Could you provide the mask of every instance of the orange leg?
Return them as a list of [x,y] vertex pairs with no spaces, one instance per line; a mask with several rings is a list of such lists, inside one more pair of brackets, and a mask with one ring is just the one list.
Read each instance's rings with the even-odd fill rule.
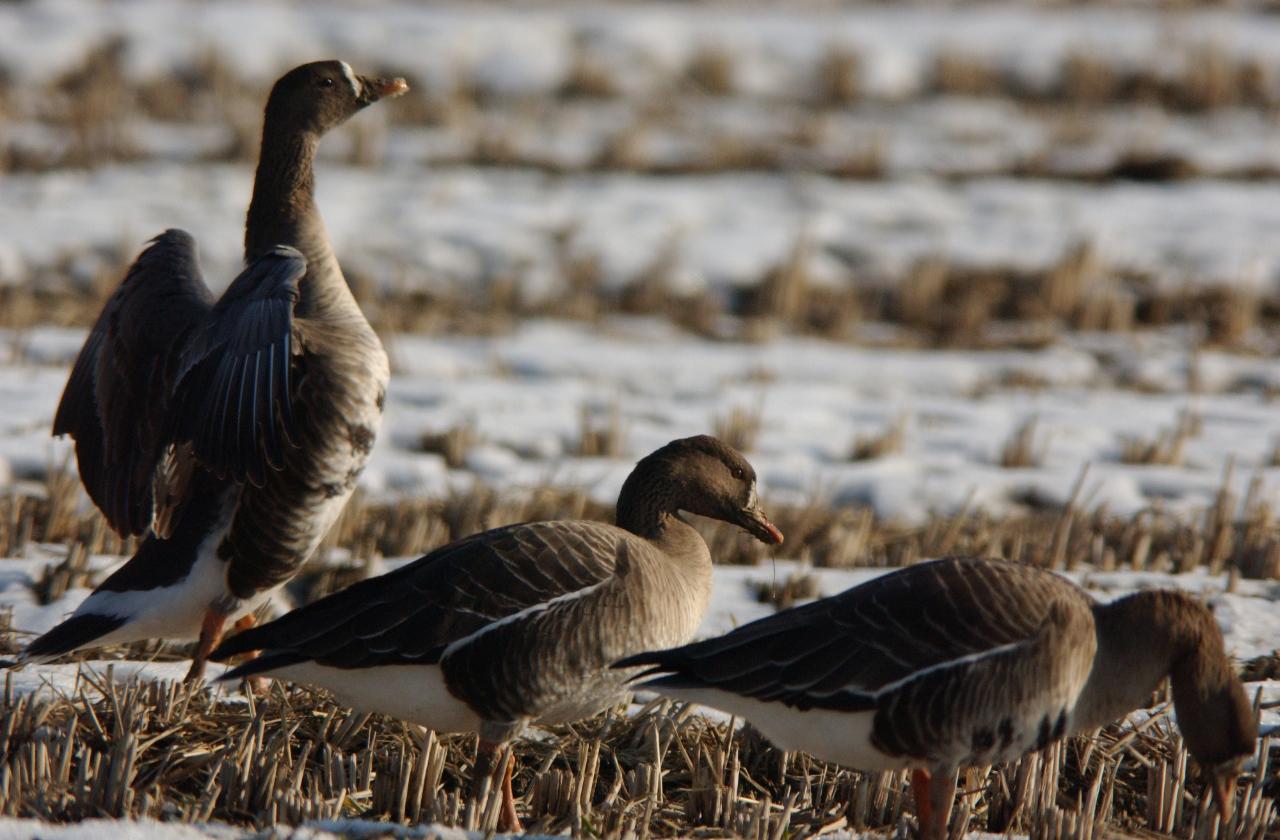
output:
[[933,817],[933,835],[928,837],[928,840],[947,840],[947,827],[951,822],[951,805],[955,805],[956,795],[956,770],[934,770],[929,783],[929,810]]
[[498,830],[504,832],[521,832],[522,827],[515,808],[512,780],[514,761],[514,752],[508,748],[502,756],[502,765],[495,768],[495,761],[503,751],[501,743],[489,741],[482,738],[478,741],[476,762],[473,769],[472,792],[473,797],[478,797],[483,786],[482,781],[491,776],[496,783],[499,773],[502,777],[502,807],[499,815]]
[[220,640],[227,616],[212,610],[207,610],[204,617],[196,650],[191,667],[184,680],[187,684],[193,684],[202,680],[209,655]]
[[[270,679],[262,676],[251,676],[244,679],[250,689],[257,697],[264,697],[269,692],[270,684]],[[250,613],[237,620],[233,625],[232,632],[237,633],[250,629],[256,625],[256,618],[254,614]],[[259,655],[259,651],[254,650],[243,653],[231,658],[229,662],[236,665],[253,660]]]
[[929,794],[931,775],[929,771],[921,768],[912,770],[911,781],[912,792],[915,804],[920,833],[921,837],[927,837],[928,826],[931,822],[931,804]]
[[930,771],[917,768],[912,775],[912,788],[916,804],[921,840],[945,840],[948,836],[948,826],[954,800],[957,778],[956,771]]
[[502,810],[499,821],[499,830],[507,832],[522,832],[523,828],[516,810],[512,782],[513,772],[515,761],[513,748],[509,748],[506,752],[505,770],[503,776],[503,786],[502,791],[503,801]]
[[1234,794],[1236,781],[1234,775],[1216,775],[1212,781],[1212,789],[1219,813],[1221,821],[1224,825],[1229,822],[1232,816],[1234,803]]

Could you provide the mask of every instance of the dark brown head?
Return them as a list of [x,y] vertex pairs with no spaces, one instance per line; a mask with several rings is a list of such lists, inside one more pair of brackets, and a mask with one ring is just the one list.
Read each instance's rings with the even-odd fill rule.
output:
[[763,542],[774,545],[783,543],[783,535],[768,519],[759,507],[756,488],[756,474],[750,463],[738,452],[714,437],[702,435],[673,441],[640,461],[623,486],[618,505],[618,523],[628,528],[628,523],[636,523],[635,531],[642,532],[646,529],[640,520],[650,513],[661,515],[684,511],[728,522],[742,528]]
[[381,99],[397,96],[409,89],[403,78],[374,78],[357,75],[344,61],[327,60],[304,64],[286,73],[273,86],[266,108],[266,123],[313,134],[320,135],[343,122],[363,108]]
[[1186,617],[1191,630],[1188,649],[1174,663],[1170,674],[1173,697],[1180,730],[1189,752],[1210,779],[1220,808],[1224,815],[1229,811],[1235,779],[1244,760],[1253,754],[1258,734],[1255,714],[1242,683],[1226,654],[1222,635],[1208,608],[1197,601]]

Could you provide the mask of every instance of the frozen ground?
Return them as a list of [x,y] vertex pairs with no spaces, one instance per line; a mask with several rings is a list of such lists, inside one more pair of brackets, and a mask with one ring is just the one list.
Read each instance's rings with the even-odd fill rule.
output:
[[[1193,362],[1177,333],[1128,338],[1079,336],[1059,346],[1036,352],[921,352],[862,348],[796,339],[757,345],[706,342],[680,335],[653,321],[618,320],[598,329],[556,322],[534,322],[496,339],[399,337],[389,344],[396,371],[389,391],[385,426],[362,484],[375,497],[438,497],[478,481],[511,493],[548,483],[580,487],[602,501],[613,501],[633,461],[674,437],[709,431],[736,407],[759,413],[760,435],[749,456],[760,472],[764,502],[870,505],[882,517],[916,523],[966,506],[1003,514],[1027,504],[1063,504],[1083,463],[1091,463],[1080,504],[1125,516],[1152,509],[1191,519],[1215,503],[1228,461],[1236,463],[1229,484],[1239,502],[1255,480],[1252,502],[1280,506],[1280,467],[1273,465],[1280,420],[1268,398],[1280,374],[1268,360],[1208,353]],[[82,332],[41,328],[0,339],[9,356],[0,367],[0,469],[32,485],[68,448],[48,438],[49,420]],[[1275,582],[1242,580],[1231,592],[1223,575],[1086,572],[1075,578],[1103,599],[1148,586],[1179,586],[1204,594],[1214,607],[1233,654],[1242,660],[1271,653],[1280,638],[1280,589]],[[71,610],[88,591],[75,589],[50,606],[35,605],[30,582],[65,549],[32,547],[27,557],[0,561],[0,602],[10,607],[18,630],[41,633]],[[717,633],[767,613],[749,583],[782,579],[802,569],[783,561],[771,566],[718,568],[716,596],[702,633]],[[1174,426],[1180,411],[1197,418],[1179,465],[1152,466],[1120,461],[1125,436],[1146,439]],[[586,459],[573,454],[585,414],[598,423],[615,411],[622,421],[623,456]],[[478,440],[456,470],[417,446],[422,433],[473,425]],[[901,416],[907,419],[902,451],[859,463],[847,457],[855,437],[881,432]],[[1018,426],[1035,416],[1040,467],[1000,467],[1000,449]],[[55,666],[15,674],[19,688],[72,686],[75,667]],[[880,574],[879,570],[815,570],[820,594],[831,594]],[[1188,397],[1183,388],[1189,365],[1197,365],[1200,394]],[[163,665],[154,675],[176,676],[181,666]],[[1280,700],[1280,685],[1266,685],[1267,698]],[[94,563],[104,570],[117,560],[99,557]],[[118,673],[129,674],[137,666],[116,664]]]
[[[1229,461],[1235,461],[1229,485],[1239,502],[1257,478],[1255,501],[1280,508],[1280,471],[1275,455],[1280,419],[1269,396],[1280,388],[1280,370],[1266,358],[1188,352],[1179,333],[1133,337],[1080,336],[1039,351],[946,352],[864,348],[796,338],[752,345],[698,340],[649,320],[613,320],[598,329],[559,322],[531,322],[501,337],[397,337],[388,341],[394,369],[383,429],[361,484],[376,497],[440,496],[478,480],[508,492],[548,483],[577,486],[610,504],[634,461],[673,438],[713,431],[736,409],[759,419],[759,435],[749,456],[760,472],[764,497],[779,503],[870,506],[883,518],[913,523],[968,507],[1000,514],[1028,505],[1065,503],[1083,464],[1091,464],[1080,502],[1124,517],[1149,508],[1189,517],[1213,505]],[[38,479],[70,449],[47,434],[68,367],[83,339],[82,331],[41,328],[0,337],[0,479]],[[1182,414],[1186,426],[1180,462],[1161,465],[1124,463],[1126,447],[1173,435]],[[422,435],[471,426],[477,439],[457,469],[449,469],[440,455],[420,450]],[[584,425],[606,425],[616,415],[622,455],[614,459],[575,456]],[[904,428],[901,449],[870,460],[850,460],[855,440],[884,433],[899,422]],[[1001,467],[1002,451],[1018,429],[1033,419],[1033,467]],[[1184,392],[1193,377],[1200,393]]]
[[1273,16],[1222,9],[1174,8],[1039,7],[1029,4],[809,5],[803,15],[757,5],[726,12],[723,7],[668,3],[539,5],[516,8],[487,4],[416,5],[402,2],[301,4],[280,2],[175,3],[147,0],[105,4],[88,0],[60,0],[35,4],[9,4],[0,9],[0,66],[22,82],[37,82],[76,66],[85,47],[117,35],[125,38],[129,72],[143,78],[186,68],[212,49],[241,71],[267,79],[284,63],[331,53],[401,69],[439,89],[464,83],[502,94],[551,94],[565,87],[578,53],[603,66],[623,89],[636,94],[669,87],[699,51],[713,46],[730,54],[738,88],[759,95],[789,97],[806,90],[821,58],[836,49],[858,56],[862,91],[868,95],[898,99],[926,88],[938,52],[984,57],[1029,87],[1051,88],[1065,57],[1079,52],[1118,67],[1151,66],[1158,75],[1178,76],[1203,57],[1204,46],[1216,47],[1235,57],[1274,61],[1280,51],[1280,21]]
[[[409,76],[422,94],[448,100],[463,88],[468,104],[430,117],[403,101],[372,109],[326,143],[319,185],[321,207],[343,262],[384,286],[424,286],[461,291],[512,280],[533,300],[563,283],[565,260],[598,265],[603,285],[616,290],[659,266],[676,292],[752,286],[804,244],[815,283],[891,282],[923,256],[980,267],[1045,269],[1082,241],[1095,247],[1104,280],[1113,271],[1136,272],[1168,287],[1212,282],[1273,292],[1280,277],[1278,133],[1273,111],[1233,97],[1240,86],[1280,102],[1280,16],[1236,10],[1006,4],[814,5],[800,13],[653,3],[512,7],[374,2],[365,4],[50,0],[0,5],[0,68],[10,81],[0,149],[53,157],[85,135],[122,133],[134,164],[0,176],[0,283],[25,282],[72,256],[68,274],[84,279],[170,225],[189,228],[201,244],[211,282],[219,288],[236,272],[251,167],[210,163],[240,138],[252,147],[261,104],[228,81],[216,96],[192,81],[205,108],[167,122],[123,112],[75,122],[75,87],[53,93],[41,86],[82,63],[92,46],[120,34],[125,84],[189,78],[210,53],[259,86],[296,61],[331,55]],[[1097,102],[1082,109],[1054,107],[1053,93],[1071,57],[1097,63],[1103,76],[1145,68],[1154,79],[1185,79],[1192,90],[1222,88],[1223,104],[1206,110]],[[1001,87],[980,98],[933,95],[937,63],[944,54],[977,60],[1018,91],[1036,91],[1047,104],[1000,98]],[[1064,183],[1019,175],[1101,178],[1166,156],[1166,178],[1231,175],[1177,183]],[[817,109],[812,101],[825,60],[849,54],[850,102]],[[502,160],[611,172],[558,176],[527,169],[475,169],[438,163],[471,160],[485,143]],[[718,98],[691,92],[687,74],[710,51],[728,64],[728,90]],[[776,171],[693,177],[620,175],[630,162],[659,170],[691,165]],[[560,95],[586,65],[614,90],[609,96],[579,98]],[[851,181],[805,173],[866,167],[875,181]],[[344,167],[360,137],[374,167]],[[1230,62],[1251,61],[1257,72],[1236,72]],[[599,163],[611,144],[620,160]]]
[[[806,244],[812,282],[829,284],[899,279],[921,258],[940,258],[961,266],[1048,269],[1081,241],[1093,245],[1103,269],[1124,269],[1151,276],[1166,288],[1214,282],[1274,293],[1280,272],[1280,183],[1198,181],[1169,186],[1120,183],[1089,185],[1020,179],[985,179],[954,184],[930,179],[864,183],[815,176],[740,173],[692,177],[661,177],[614,174],[558,177],[527,171],[477,170],[426,171],[407,163],[369,171],[328,163],[317,176],[320,208],[343,264],[387,288],[429,288],[460,292],[514,279],[530,301],[561,288],[568,260],[596,263],[605,288],[623,288],[660,265],[671,290],[686,293],[754,285],[770,270],[787,263],[800,241]],[[0,175],[0,282],[23,283],[34,269],[48,269],[66,255],[84,255],[70,265],[71,278],[89,278],[107,266],[93,252],[134,255],[146,240],[175,225],[195,234],[211,286],[222,289],[238,271],[244,214],[253,172],[246,166],[154,163],[35,175]]]
[[[527,301],[557,292],[572,269],[594,264],[606,292],[659,272],[673,291],[733,295],[802,252],[811,283],[886,285],[900,281],[922,257],[975,268],[1043,270],[1084,242],[1098,258],[1082,281],[1121,295],[1141,294],[1142,278],[1165,289],[1220,283],[1272,296],[1280,283],[1280,122],[1280,17],[1246,1],[1231,8],[1006,3],[810,4],[803,9],[660,3],[494,5],[463,3],[40,0],[0,5],[0,285],[41,279],[86,288],[161,229],[181,225],[197,235],[210,285],[221,289],[237,271],[261,88],[292,63],[337,55],[363,69],[406,75],[437,112],[410,98],[372,110],[324,143],[318,200],[344,267],[385,289],[469,293],[514,281]],[[1079,503],[1125,517],[1146,511],[1193,521],[1216,503],[1225,479],[1237,514],[1249,503],[1280,511],[1280,376],[1267,335],[1248,336],[1257,357],[1196,350],[1195,329],[1131,335],[1068,335],[1039,351],[944,352],[846,346],[790,337],[758,345],[701,341],[649,320],[611,319],[595,327],[541,320],[496,337],[389,337],[394,374],[383,432],[361,485],[372,499],[441,497],[479,482],[513,494],[550,482],[612,502],[633,461],[672,438],[711,430],[736,410],[760,423],[749,457],[760,472],[765,503],[868,508],[905,525],[968,509],[999,514],[1065,503],[1084,464],[1090,465]],[[55,404],[84,331],[35,326],[0,334],[0,487],[36,493],[70,447],[47,436]],[[1280,642],[1280,588],[1275,581],[1083,570],[1073,577],[1101,599],[1152,586],[1184,587],[1207,598],[1237,659],[1268,655]],[[819,594],[833,594],[882,570],[809,570],[790,559],[753,567],[719,567],[705,635],[766,615],[753,586],[812,572]],[[0,560],[0,608],[19,631],[42,632],[75,607],[85,588],[39,606],[31,585],[65,547],[29,545],[24,556]],[[232,827],[114,822],[59,826],[0,819],[0,837],[81,840],[108,832],[149,840],[243,837]],[[106,113],[77,115],[76,83],[57,80],[118,34],[124,79]],[[9,675],[18,691],[72,691],[79,666],[54,664]],[[34,171],[73,152],[81,131],[125,138],[84,168]],[[186,663],[99,661],[87,666],[119,677],[178,678]],[[157,82],[192,95],[178,116],[158,116],[130,98]],[[420,441],[459,426],[473,429],[474,442],[454,468]],[[615,426],[622,455],[605,459],[575,454],[585,426]],[[290,835],[315,840],[386,833],[388,826],[347,822],[310,826]],[[901,428],[901,446],[868,461],[849,458],[856,441]],[[1182,441],[1168,464],[1125,463],[1125,454],[1162,439]],[[1002,451],[1030,421],[1032,466],[1002,467]],[[420,827],[396,835],[467,840],[460,831]],[[892,325],[868,324],[859,339],[892,343]],[[1280,703],[1280,681],[1253,684],[1267,703]],[[1136,78],[1152,88],[1148,100],[1121,89]],[[91,567],[103,574],[121,558],[94,557]],[[1112,86],[1095,102],[1078,87]],[[1112,180],[1125,173],[1166,183]]]

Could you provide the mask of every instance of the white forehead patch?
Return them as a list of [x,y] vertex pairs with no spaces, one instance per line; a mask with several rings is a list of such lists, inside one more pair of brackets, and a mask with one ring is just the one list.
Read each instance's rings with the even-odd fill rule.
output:
[[361,83],[354,73],[350,65],[343,61],[339,61],[343,73],[350,85],[353,93],[356,97],[360,97],[363,91]]

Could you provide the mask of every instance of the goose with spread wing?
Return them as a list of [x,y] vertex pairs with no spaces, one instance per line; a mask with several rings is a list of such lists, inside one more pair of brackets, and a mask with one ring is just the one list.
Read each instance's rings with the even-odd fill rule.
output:
[[73,368],[54,420],[53,432],[72,436],[82,483],[113,529],[122,535],[143,537],[135,555],[93,591],[69,618],[27,645],[19,662],[46,661],[79,648],[151,638],[199,639],[189,678],[197,680],[227,621],[246,617],[310,557],[350,496],[377,436],[389,374],[388,357],[361,312],[333,255],[314,197],[314,162],[321,135],[369,105],[407,90],[404,80],[361,77],[342,61],[322,61],[299,66],[276,81],[266,105],[260,154],[244,237],[245,269],[216,301],[201,278],[194,239],[179,229],[160,234],[138,257],[94,324]]
[[1068,735],[1102,726],[1145,704],[1162,679],[1170,676],[1178,723],[1190,753],[1210,776],[1220,809],[1229,810],[1232,784],[1241,762],[1254,751],[1258,728],[1247,695],[1226,654],[1222,634],[1207,606],[1183,592],[1145,591],[1105,604],[1095,603],[1084,591],[1060,575],[1019,564],[984,559],[952,558],[910,566],[833,596],[761,619],[714,639],[622,659],[618,667],[644,667],[642,687],[747,718],[778,746],[867,771],[911,768],[923,838],[945,838],[959,767],[1007,762]]
[[[712,570],[710,553],[698,531],[681,516],[682,511],[733,523],[769,545],[784,539],[757,504],[755,471],[742,455],[712,436],[697,436],[671,442],[640,461],[624,483],[616,506],[616,525],[584,520],[539,521],[501,527],[448,544],[395,571],[358,583],[264,625],[228,638],[212,655],[217,660],[261,649],[261,655],[222,676],[227,680],[260,674],[327,688],[348,706],[382,712],[445,732],[478,731],[481,741],[474,781],[486,778],[498,748],[529,724],[573,722],[612,706],[627,695],[626,674],[608,667],[618,657],[691,639],[709,603]],[[518,826],[508,759],[503,776],[502,825],[509,830]]]

